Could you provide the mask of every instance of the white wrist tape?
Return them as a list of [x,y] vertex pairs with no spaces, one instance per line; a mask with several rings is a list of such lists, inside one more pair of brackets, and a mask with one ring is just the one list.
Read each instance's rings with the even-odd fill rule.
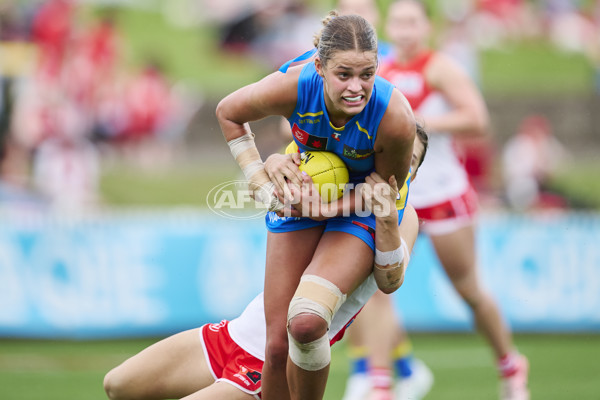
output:
[[401,237],[401,245],[395,250],[387,252],[379,252],[379,258],[376,253],[374,265],[374,277],[378,287],[380,289],[386,293],[390,293],[399,288],[404,279],[404,273],[408,264],[410,256],[407,245]]
[[278,211],[282,209],[283,205],[275,195],[275,186],[270,180],[264,169],[264,165],[254,141],[254,136],[251,132],[240,137],[227,142],[230,148],[232,154],[240,166],[245,177],[249,183],[249,187],[254,193],[255,199],[261,203],[268,206],[269,211]]
[[406,244],[401,237],[401,244],[398,248],[391,251],[381,251],[376,248],[374,261],[376,265],[383,266],[392,265],[396,264],[400,264],[404,259]]

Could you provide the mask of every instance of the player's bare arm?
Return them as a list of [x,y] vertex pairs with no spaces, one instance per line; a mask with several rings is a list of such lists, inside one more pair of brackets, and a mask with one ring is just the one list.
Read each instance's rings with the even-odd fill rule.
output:
[[409,256],[406,243],[401,240],[401,235],[398,224],[398,214],[396,210],[396,198],[398,191],[397,181],[393,176],[386,182],[378,173],[374,172],[365,178],[365,185],[361,186],[360,192],[367,206],[376,217],[376,224],[374,274],[375,279],[380,290],[387,294],[392,293],[400,287],[404,280],[404,275]]
[[387,181],[391,176],[398,177],[406,177],[408,173],[412,156],[413,146],[416,133],[416,123],[411,109],[404,97],[397,89],[393,89],[389,104],[380,124],[374,147],[375,153],[375,169],[379,175]]
[[241,88],[230,94],[220,101],[216,109],[216,115],[224,136],[227,141],[237,138],[245,134],[243,123],[256,121],[272,115],[290,116],[296,106],[298,77],[302,67],[290,68],[287,73],[275,72],[257,82]]
[[290,115],[295,107],[298,71],[289,75],[278,72],[272,74],[253,84],[244,87],[229,95],[218,104],[216,114],[224,136],[233,155],[242,170],[255,199],[266,206],[271,211],[283,209],[283,204],[275,194],[275,184],[265,171],[263,162],[254,141],[254,137],[247,122],[255,121],[270,115]]
[[433,117],[427,117],[425,123],[426,128],[432,132],[449,132],[464,135],[482,135],[488,132],[489,118],[488,111],[481,93],[473,81],[457,63],[446,55],[437,52],[426,71],[426,78],[430,85],[441,93],[453,108],[447,113]]

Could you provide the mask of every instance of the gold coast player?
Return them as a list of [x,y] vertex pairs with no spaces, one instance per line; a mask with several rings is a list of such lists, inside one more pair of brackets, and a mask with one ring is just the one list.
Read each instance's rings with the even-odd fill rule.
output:
[[[377,60],[377,39],[374,28],[363,18],[355,15],[337,16],[333,13],[323,21],[323,29],[315,39],[315,50],[296,60],[303,65],[286,65],[276,72],[227,96],[217,106],[217,117],[226,140],[257,198],[275,211],[280,210],[280,204],[273,194],[276,186],[287,198],[290,194],[286,178],[294,185],[310,184],[303,181],[296,165],[289,161],[289,168],[267,174],[253,140],[253,135],[246,130],[246,123],[272,115],[280,115],[288,119],[296,143],[301,150],[327,150],[340,156],[348,167],[352,183],[360,183],[374,170],[387,182],[392,177],[405,177],[408,173],[416,129],[413,114],[403,95],[388,82],[376,76]],[[271,211],[265,220],[268,227],[264,300],[267,332],[263,381],[263,395],[266,400],[304,399],[317,400],[323,397],[331,357],[327,334],[333,317],[346,298],[369,276],[373,265],[375,216],[357,216],[354,209],[343,209],[348,202],[354,208],[354,202],[341,200],[325,206],[336,216],[328,219],[317,201],[309,210],[294,207],[295,218],[282,217]]]
[[[167,399],[184,397],[188,400],[247,400],[261,397],[262,370],[265,357],[266,325],[262,292],[250,303],[239,317],[231,321],[224,321],[179,333],[154,344],[110,371],[104,379],[105,390],[111,400],[136,399]],[[387,292],[395,290],[402,284],[410,253],[418,233],[418,221],[414,209],[408,206],[401,224],[398,227],[397,214],[391,213],[384,217],[377,217],[376,255],[374,270],[347,298],[333,318],[327,336],[330,345],[342,338],[347,327],[369,298],[379,287]],[[366,182],[374,190],[365,190],[360,192],[367,204],[395,208],[398,189],[393,178],[388,186],[378,174],[374,173],[367,177]],[[414,176],[425,155],[427,144],[426,134],[421,129],[411,163],[411,169]],[[294,156],[270,156],[266,163],[267,171],[270,165],[278,165],[283,157],[288,159]],[[401,248],[401,255],[391,254]]]
[[[486,337],[496,355],[501,381],[501,400],[524,400],[529,398],[527,383],[528,366],[527,359],[516,351],[513,345],[510,331],[502,319],[496,303],[484,289],[478,279],[475,246],[475,216],[477,205],[476,195],[468,180],[467,174],[453,150],[452,135],[482,134],[487,128],[488,114],[482,97],[472,80],[447,56],[431,50],[427,46],[430,28],[427,12],[423,3],[416,0],[395,0],[388,9],[386,28],[388,36],[394,47],[395,59],[382,65],[378,73],[399,88],[408,99],[418,120],[423,122],[430,135],[430,148],[427,160],[419,171],[419,180],[411,187],[410,202],[415,208],[422,223],[421,230],[429,236],[441,263],[457,291],[471,309],[478,329]],[[393,324],[387,328],[368,329],[362,334],[373,336],[364,343],[381,342],[381,331],[393,330],[394,315],[383,319],[380,308],[376,319],[382,324]],[[413,398],[420,399],[423,393],[405,391],[397,394],[397,399]],[[376,357],[385,360],[392,351],[388,348]],[[373,308],[366,307],[361,316],[366,318]],[[388,394],[382,393],[381,398],[390,398],[389,389]],[[378,300],[390,302],[389,297]]]

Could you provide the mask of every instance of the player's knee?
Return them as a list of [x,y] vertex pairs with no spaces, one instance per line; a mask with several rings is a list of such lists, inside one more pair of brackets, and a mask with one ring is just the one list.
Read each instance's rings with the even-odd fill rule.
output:
[[[346,295],[333,283],[325,279],[315,275],[303,275],[297,289],[290,303],[288,311],[288,333],[290,328],[290,324],[293,322],[294,329],[299,331],[298,334],[305,330],[310,331],[314,329],[319,329],[321,324],[319,318],[325,321],[326,329],[328,329],[334,315],[346,299]],[[297,322],[293,321],[298,318]]]
[[[314,339],[315,331],[312,329],[306,331],[294,332],[303,340],[297,340],[290,331],[288,334],[289,342],[289,359],[297,366],[308,371],[317,371],[326,367],[331,362],[331,354],[329,338],[326,329],[322,330],[322,334]],[[292,324],[300,327],[303,324]],[[324,321],[322,321],[322,325],[324,325]],[[316,325],[321,325],[320,323]],[[326,328],[325,326],[321,328]]]
[[471,287],[467,285],[455,285],[456,290],[459,295],[466,303],[471,309],[475,309],[481,304],[481,300],[483,295],[481,291],[475,287]]
[[325,334],[328,328],[327,323],[324,319],[316,315],[310,314],[301,314],[294,317],[293,319],[288,321],[288,332],[295,340],[301,343],[306,343],[314,341]]
[[333,316],[344,301],[346,297],[336,285],[325,279],[315,275],[304,275],[293,297],[288,310],[288,325],[289,357],[293,363],[304,370],[317,371],[329,365],[331,354],[328,336],[327,332],[331,323]]
[[104,378],[103,383],[105,392],[110,400],[137,400],[147,398],[147,391],[153,389],[146,385],[141,385],[137,383],[131,373],[135,373],[138,371],[131,371],[122,366],[118,366],[107,373]]
[[110,400],[122,400],[130,398],[126,396],[126,388],[124,384],[124,380],[120,378],[117,369],[113,369],[106,374],[103,381],[104,390]]

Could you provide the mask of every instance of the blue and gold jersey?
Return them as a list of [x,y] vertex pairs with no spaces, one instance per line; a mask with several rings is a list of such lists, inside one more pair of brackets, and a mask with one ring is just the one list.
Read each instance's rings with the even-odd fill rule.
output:
[[[402,186],[399,190],[398,195],[396,201],[396,207],[399,212],[403,212],[406,206],[409,193],[410,185],[412,178],[412,171],[409,170],[409,172]],[[402,218],[399,218],[400,222]]]
[[374,145],[379,125],[388,105],[393,89],[393,85],[381,78],[376,76],[372,95],[365,108],[342,127],[337,128],[330,122],[325,103],[322,78],[317,74],[314,62],[309,62],[303,68],[299,77],[298,86],[297,104],[292,115],[288,120],[296,143],[301,151],[317,150],[333,152],[342,158],[349,170],[351,183],[363,181],[365,176],[374,170]]

